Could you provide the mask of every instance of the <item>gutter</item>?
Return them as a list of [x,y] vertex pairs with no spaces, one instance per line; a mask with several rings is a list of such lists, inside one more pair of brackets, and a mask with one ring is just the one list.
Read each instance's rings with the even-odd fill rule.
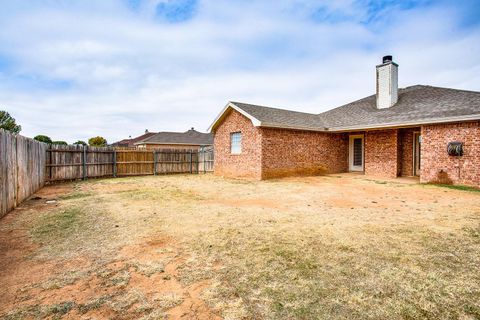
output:
[[175,143],[157,142],[150,142],[147,141],[143,142],[138,142],[133,144],[136,145],[141,145],[145,144],[146,145],[150,144],[157,145],[185,145],[198,146],[202,146],[213,145],[213,143],[211,144],[207,144],[189,143]]
[[329,128],[328,132],[336,132],[357,130],[389,128],[414,126],[418,125],[435,124],[456,122],[469,121],[480,120],[480,114],[476,114],[474,115],[462,116],[454,117],[440,118],[418,121],[396,122],[379,124],[375,125],[357,126],[341,127],[337,127]]
[[279,124],[261,122],[260,124],[254,126],[263,127],[284,129],[301,130],[305,131],[328,132],[334,132],[357,131],[362,130],[390,128],[411,127],[421,125],[432,124],[449,123],[454,122],[471,121],[480,120],[480,114],[474,114],[476,115],[461,116],[455,117],[441,118],[419,121],[395,122],[370,125],[351,126],[341,127],[329,127],[319,128],[296,126],[281,125]]

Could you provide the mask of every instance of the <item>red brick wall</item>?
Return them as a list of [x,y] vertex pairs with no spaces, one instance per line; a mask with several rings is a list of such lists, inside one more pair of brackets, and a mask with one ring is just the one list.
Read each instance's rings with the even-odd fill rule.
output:
[[[235,110],[231,110],[222,122],[216,129],[214,135],[214,148],[215,152],[214,163],[214,171],[216,175],[231,177],[239,177],[246,178],[261,179],[261,149],[262,139],[260,129],[254,126],[250,120]],[[231,154],[230,149],[230,134],[234,132],[242,132],[242,150],[241,154]]]
[[[244,177],[258,179],[304,174],[336,173],[348,171],[348,134],[340,134],[254,127],[250,120],[233,109],[215,130],[215,174],[232,177]],[[422,140],[421,153],[421,182],[432,182],[462,184],[480,187],[480,122],[474,122],[455,124],[430,125],[421,127]],[[365,132],[365,174],[388,177],[395,177],[399,175],[409,176],[413,175],[413,134],[418,128],[375,130]],[[238,155],[230,154],[230,134],[234,132],[242,132],[242,153]],[[461,157],[448,156],[446,150],[448,141],[462,141],[464,145],[465,155]]]
[[390,130],[381,130],[367,131],[365,134],[365,174],[372,175],[390,177],[397,177],[399,169],[399,161],[398,154],[399,150],[398,145],[398,130],[394,129]]
[[414,176],[413,165],[413,146],[414,140],[413,142],[414,137],[413,136],[416,131],[420,132],[420,128],[408,128],[404,129],[400,129],[399,133],[400,137],[400,147],[401,145],[400,154],[400,176]]
[[[254,127],[250,120],[233,109],[215,130],[215,174],[230,177],[242,177],[260,179],[296,175],[306,175],[344,172],[348,171],[348,137],[344,134],[337,134],[292,130]],[[242,132],[242,153],[238,155],[230,154],[230,134],[234,132]]]
[[339,134],[282,129],[262,128],[263,145],[262,146],[262,179],[268,178],[298,175],[309,175],[344,172],[348,171],[348,137],[344,134]]
[[[480,187],[480,121],[453,124],[426,125],[421,128],[422,139],[421,152],[421,182],[449,183],[467,185]],[[459,141],[464,143],[464,155],[460,157],[449,156],[447,153],[447,144],[451,141]]]

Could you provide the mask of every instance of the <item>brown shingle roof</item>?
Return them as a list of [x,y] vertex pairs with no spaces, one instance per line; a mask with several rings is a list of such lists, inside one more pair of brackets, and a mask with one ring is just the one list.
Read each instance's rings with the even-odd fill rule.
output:
[[416,85],[399,90],[398,102],[394,106],[384,109],[376,109],[376,95],[370,96],[323,113],[319,115],[328,125],[329,129],[334,130],[338,128],[366,126],[365,127],[388,124],[418,123],[439,122],[452,118],[459,118],[477,115],[480,120],[480,92],[469,91],[420,85]]
[[325,126],[321,118],[316,114],[306,113],[275,108],[268,107],[236,102],[232,102],[233,104],[252,116],[261,122],[262,126],[277,127],[293,127],[297,128],[301,127],[310,128],[316,128],[320,130],[324,130]]
[[134,147],[136,142],[141,141],[150,137],[156,134],[156,132],[146,132],[146,133],[137,137],[129,139],[124,139],[119,141],[112,144],[112,146],[125,147]]
[[[370,128],[421,124],[480,119],[480,92],[461,90],[420,85],[399,89],[398,103],[391,107],[386,109],[376,109],[376,95],[370,96],[325,112],[318,114],[305,113],[236,102],[231,102],[232,105],[255,119],[258,126],[287,128],[320,131],[337,131],[353,129],[365,129]],[[216,127],[214,122],[211,128]]]
[[201,146],[213,144],[213,135],[209,133],[202,133],[197,131],[192,128],[192,129],[185,132],[160,132],[146,139],[137,142],[136,144],[173,144],[196,145],[201,145]]

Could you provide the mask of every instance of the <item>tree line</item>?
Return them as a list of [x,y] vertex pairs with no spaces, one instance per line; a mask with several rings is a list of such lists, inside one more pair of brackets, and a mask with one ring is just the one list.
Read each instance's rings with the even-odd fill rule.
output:
[[[21,130],[21,126],[17,124],[15,119],[6,111],[0,110],[0,128],[11,132],[15,134],[19,134]],[[80,140],[76,141],[73,145],[93,146],[98,147],[107,146],[107,140],[101,136],[97,136],[89,139],[87,145],[87,142]],[[49,137],[45,135],[35,135],[34,140],[50,144],[64,145],[68,145],[67,141],[57,140],[53,140]]]

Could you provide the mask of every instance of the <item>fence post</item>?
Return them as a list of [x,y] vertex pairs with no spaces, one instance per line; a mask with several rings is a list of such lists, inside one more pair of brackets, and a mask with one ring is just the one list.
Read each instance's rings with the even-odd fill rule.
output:
[[206,172],[206,153],[205,149],[202,150],[203,162],[204,175]]
[[192,156],[192,152],[190,149],[190,172],[191,174],[193,170],[193,166],[192,159],[193,161]]
[[116,177],[117,177],[117,154],[116,149],[114,149],[113,154],[113,176]]
[[85,146],[83,146],[83,155],[82,159],[83,169],[83,180],[86,180],[87,178],[87,163],[86,165],[87,159],[87,151],[86,153],[87,147]]
[[15,150],[14,152],[15,156],[15,172],[14,177],[15,181],[14,192],[14,208],[18,206],[19,204],[18,198],[19,188],[19,182],[18,175],[19,176],[18,172],[19,168],[18,159],[18,139],[17,135],[13,135],[15,143],[14,142]]
[[53,153],[51,149],[53,145],[47,144],[47,156],[49,156],[48,161],[49,166],[48,169],[48,176],[49,176],[48,180],[51,181],[52,179],[52,166],[51,166],[53,163],[52,155]]
[[156,175],[157,161],[157,153],[155,149],[153,152],[154,165],[153,163],[153,174]]

